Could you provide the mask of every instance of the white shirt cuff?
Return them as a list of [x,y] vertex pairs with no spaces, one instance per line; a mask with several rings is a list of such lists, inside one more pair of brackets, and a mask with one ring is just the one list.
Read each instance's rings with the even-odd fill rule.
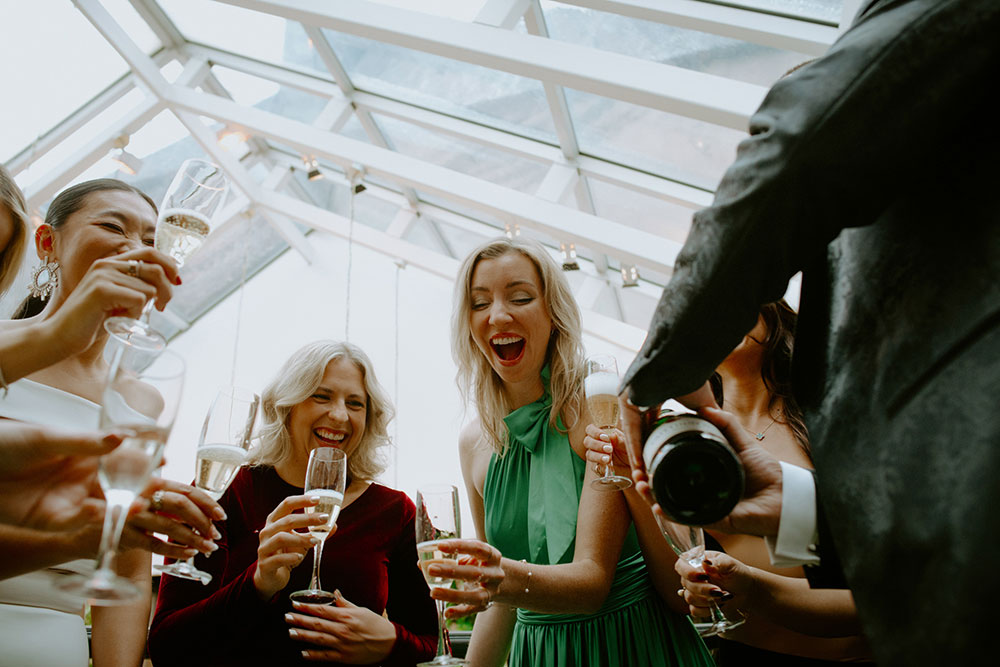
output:
[[772,564],[777,567],[792,567],[802,565],[814,565],[819,563],[816,545],[817,540],[816,501],[815,482],[812,473],[804,468],[781,462],[782,476],[782,504],[777,537],[765,537],[765,542]]

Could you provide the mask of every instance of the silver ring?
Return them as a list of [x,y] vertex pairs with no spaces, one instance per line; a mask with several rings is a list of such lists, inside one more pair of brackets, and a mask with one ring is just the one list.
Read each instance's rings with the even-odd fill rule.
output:
[[151,499],[150,506],[152,510],[157,512],[161,511],[163,507],[164,490],[158,490],[152,495]]
[[130,276],[135,277],[139,277],[139,270],[140,262],[137,260],[131,259],[133,260],[128,260],[128,267],[127,272]]

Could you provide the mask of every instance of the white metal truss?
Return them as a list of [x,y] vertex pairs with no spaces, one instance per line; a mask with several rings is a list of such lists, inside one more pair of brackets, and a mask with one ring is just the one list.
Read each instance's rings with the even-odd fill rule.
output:
[[[301,186],[289,177],[289,164],[297,159],[270,149],[268,139],[340,166],[345,172],[358,168],[399,190],[368,184],[371,195],[393,202],[400,210],[386,233],[360,224],[353,227],[353,241],[450,279],[458,266],[447,236],[437,222],[485,235],[498,233],[495,227],[420,199],[418,192],[434,195],[463,209],[535,229],[549,237],[591,250],[598,276],[589,273],[578,291],[584,310],[593,305],[606,285],[612,287],[620,320],[625,318],[617,286],[604,274],[608,256],[669,276],[679,243],[595,215],[588,182],[593,178],[694,210],[709,204],[712,192],[597,157],[581,154],[564,93],[566,87],[742,130],[766,91],[759,86],[549,39],[538,0],[488,0],[471,24],[359,0],[348,3],[317,3],[306,0],[218,0],[302,23],[327,72],[274,64],[188,42],[155,0],[129,0],[164,45],[153,57],[143,54],[97,0],[73,0],[133,70],[8,163],[15,174],[75,132],[113,102],[137,87],[152,95],[29,189],[30,206],[37,207],[108,152],[119,135],[135,132],[165,108],[173,112],[209,156],[224,167],[255,213],[260,213],[290,245],[312,262],[313,248],[292,221],[347,237],[347,219],[282,190]],[[544,87],[559,146],[356,89],[322,29],[335,30],[540,80]],[[564,0],[570,4],[811,54],[822,53],[836,36],[836,26],[694,0]],[[535,194],[528,194],[398,153],[378,125],[379,114],[549,166]],[[311,124],[235,103],[211,70],[217,65],[311,93],[329,101]],[[641,341],[643,329],[586,311],[587,333],[635,348]],[[224,151],[199,116],[219,121],[248,132],[251,152],[243,163]],[[416,220],[423,220],[439,242],[435,251],[403,239]],[[336,134],[352,116],[358,119],[370,144]],[[158,68],[174,57],[186,66],[180,78],[171,85]],[[263,182],[251,176],[248,165],[260,162],[268,169]],[[523,18],[529,35],[510,30]]]

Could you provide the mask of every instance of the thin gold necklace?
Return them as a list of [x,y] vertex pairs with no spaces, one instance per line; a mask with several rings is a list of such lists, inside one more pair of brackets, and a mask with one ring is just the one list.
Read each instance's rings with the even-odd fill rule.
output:
[[753,431],[743,426],[744,430],[754,436],[756,440],[761,441],[765,438],[765,435],[770,428],[775,424],[777,418],[772,418],[770,423],[762,430],[758,432]]

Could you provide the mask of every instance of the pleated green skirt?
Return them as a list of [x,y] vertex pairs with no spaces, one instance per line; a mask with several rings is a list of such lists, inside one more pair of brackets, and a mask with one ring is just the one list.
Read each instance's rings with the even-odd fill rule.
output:
[[616,610],[590,615],[547,615],[519,610],[513,636],[508,667],[606,667],[675,666],[714,667],[714,663],[689,619],[671,612],[656,594],[652,595]]

